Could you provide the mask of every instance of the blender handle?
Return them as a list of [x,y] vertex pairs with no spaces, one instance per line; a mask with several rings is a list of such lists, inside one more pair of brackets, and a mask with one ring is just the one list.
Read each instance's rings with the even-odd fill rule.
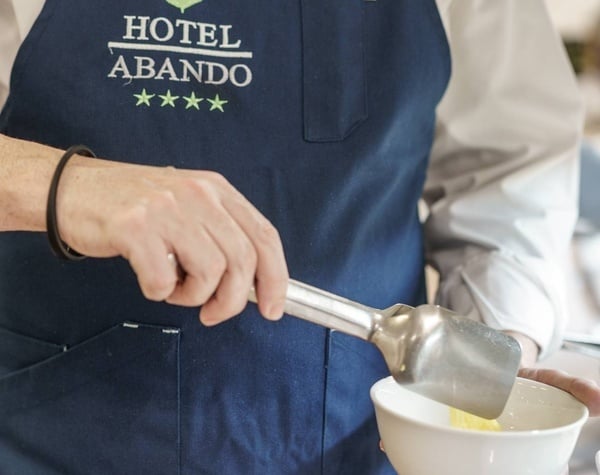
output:
[[[361,304],[295,280],[289,279],[284,310],[288,314],[313,323],[369,341],[375,329],[375,322],[380,312],[376,309]],[[252,287],[249,294],[248,300],[257,304],[257,299],[254,286]]]

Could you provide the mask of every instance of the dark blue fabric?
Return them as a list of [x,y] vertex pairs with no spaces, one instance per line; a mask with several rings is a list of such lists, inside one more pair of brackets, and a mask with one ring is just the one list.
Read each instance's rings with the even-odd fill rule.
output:
[[[107,0],[102,2],[49,0],[18,55],[12,76],[10,97],[0,117],[0,132],[61,147],[84,142],[101,157],[131,162],[215,170],[223,174],[280,229],[292,277],[375,307],[385,307],[397,302],[416,304],[424,300],[422,239],[416,206],[423,184],[433,133],[435,108],[449,75],[449,54],[434,0],[325,0],[273,1]],[[50,252],[44,234],[16,233],[0,234],[0,295],[0,330],[55,345],[48,354],[11,356],[11,372],[0,378],[0,407],[17,408],[0,418],[0,473],[167,474],[385,474],[393,472],[379,446],[369,387],[388,372],[375,346],[287,316],[279,323],[265,322],[250,305],[243,315],[214,328],[202,328],[197,321],[197,311],[145,301],[125,260],[117,259],[61,263]],[[136,329],[121,324],[130,320],[143,323]],[[53,353],[67,344],[68,352]]]
[[0,376],[4,376],[25,367],[50,357],[64,351],[65,347],[60,345],[43,341],[23,335],[0,329]]
[[364,45],[362,3],[357,1],[347,2],[342,9],[338,0],[323,0],[319,2],[306,0],[302,2],[303,84],[303,93],[305,138],[310,141],[321,142],[342,140],[362,121],[367,118],[366,74],[364,63]]
[[179,440],[179,329],[119,325],[58,355],[0,379],[0,449],[2,473],[29,474],[126,473],[125,469],[135,459],[135,473],[177,473],[179,462],[177,450]]

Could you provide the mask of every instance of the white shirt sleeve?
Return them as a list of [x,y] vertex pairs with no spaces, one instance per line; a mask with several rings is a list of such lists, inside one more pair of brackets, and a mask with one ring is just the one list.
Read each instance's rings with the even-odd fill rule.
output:
[[11,69],[18,49],[44,4],[44,0],[0,0],[0,108],[3,106],[8,94]]
[[583,109],[576,82],[559,36],[552,26],[543,0],[438,0],[451,48],[453,71],[448,90],[438,109],[438,124],[424,196],[430,212],[425,224],[427,258],[441,274],[437,302],[458,312],[483,321],[494,328],[519,331],[533,338],[541,348],[541,358],[559,347],[567,318],[562,266],[577,216],[579,147],[583,118]]
[[0,0],[0,107],[3,105],[8,94],[9,81],[13,60],[20,43],[20,38],[12,4],[12,1],[6,0]]

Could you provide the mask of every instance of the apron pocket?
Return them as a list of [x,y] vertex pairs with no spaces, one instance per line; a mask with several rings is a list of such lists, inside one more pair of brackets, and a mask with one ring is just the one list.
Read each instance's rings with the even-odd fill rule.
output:
[[126,323],[112,328],[70,349],[43,361],[0,378],[0,473],[55,474],[179,474],[179,329]]
[[366,79],[364,56],[363,0],[302,0],[303,91],[304,101],[304,139],[313,142],[331,142],[344,140],[367,116]]
[[355,467],[360,467],[370,474],[393,473],[384,453],[379,450],[379,437],[373,407],[369,393],[370,387],[378,380],[390,374],[378,349],[372,344],[351,336],[333,330],[330,334],[325,403],[325,413],[323,474],[348,474],[355,473]]
[[61,345],[56,344],[37,339],[0,328],[0,378],[1,378],[11,373],[27,367],[63,352],[65,348]]

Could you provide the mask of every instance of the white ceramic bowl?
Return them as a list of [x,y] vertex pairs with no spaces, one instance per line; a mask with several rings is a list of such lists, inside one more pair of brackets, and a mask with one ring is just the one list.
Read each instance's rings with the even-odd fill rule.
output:
[[562,475],[566,468],[581,429],[588,416],[588,409],[569,394],[553,387],[518,377],[506,406],[498,420],[504,430],[500,432],[487,432],[453,428],[450,424],[448,407],[407,390],[388,377],[377,382],[371,389],[371,397],[375,407],[379,431],[389,460],[400,475]]

